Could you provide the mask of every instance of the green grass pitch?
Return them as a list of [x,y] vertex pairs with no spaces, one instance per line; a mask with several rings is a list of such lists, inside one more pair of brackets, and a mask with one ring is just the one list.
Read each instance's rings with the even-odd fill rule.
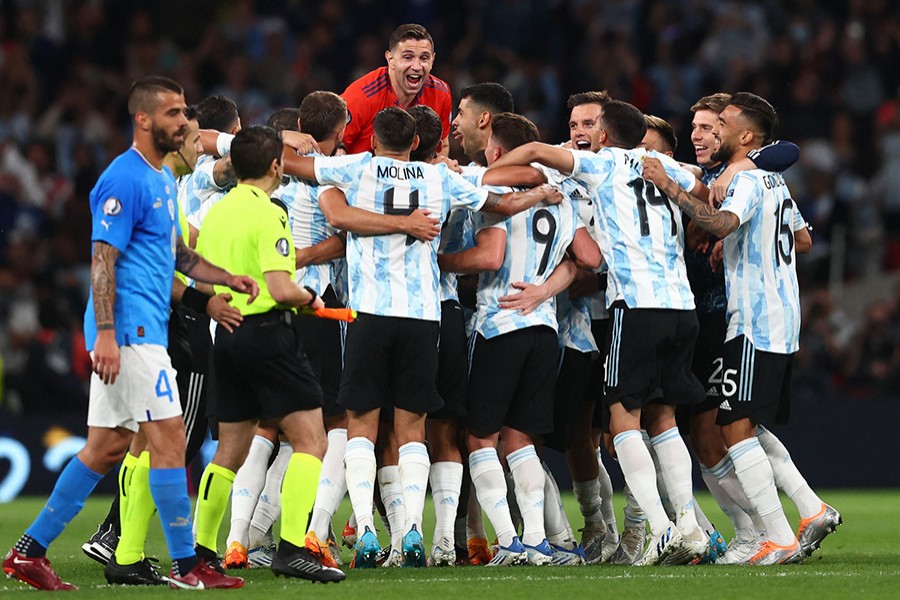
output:
[[[844,491],[824,492],[821,496],[840,510],[845,523],[823,543],[823,547],[801,566],[751,568],[736,566],[712,566],[639,568],[608,566],[499,568],[467,567],[446,569],[350,571],[345,582],[328,586],[276,577],[266,568],[242,572],[248,583],[242,590],[206,592],[225,597],[302,597],[376,600],[383,599],[501,599],[508,600],[574,598],[703,598],[781,600],[788,598],[813,598],[817,600],[853,598],[900,598],[900,490]],[[105,514],[110,498],[93,498],[50,550],[50,558],[61,577],[81,587],[79,591],[65,597],[106,598],[160,598],[183,592],[161,588],[130,588],[106,585],[100,566],[82,555],[80,544],[89,537]],[[0,506],[0,545],[5,549],[12,545],[43,505],[43,498],[25,498]],[[699,503],[729,539],[731,534],[725,519],[708,495],[698,494]],[[147,549],[148,555],[161,557],[167,567],[165,543],[157,522],[151,528]],[[28,586],[5,578],[0,581],[0,597],[16,597],[36,592]],[[582,522],[570,493],[564,496],[572,525],[577,528]],[[426,505],[426,542],[430,533],[433,514],[430,502]],[[785,500],[787,515],[793,524],[799,520],[792,504]],[[346,500],[335,521],[343,524],[350,509]],[[227,526],[223,526],[219,552],[223,552]],[[616,506],[621,510],[622,498],[616,498]],[[345,550],[342,557],[349,563],[349,552]]]

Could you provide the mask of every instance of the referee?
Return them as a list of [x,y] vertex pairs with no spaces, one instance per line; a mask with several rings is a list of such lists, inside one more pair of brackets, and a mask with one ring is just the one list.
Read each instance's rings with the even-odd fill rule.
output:
[[306,521],[312,510],[326,444],[322,413],[322,393],[292,323],[297,317],[294,307],[308,305],[323,307],[322,300],[311,290],[294,284],[295,253],[287,214],[268,197],[280,184],[283,174],[283,145],[279,134],[269,127],[252,127],[239,131],[231,146],[231,159],[239,184],[216,204],[207,215],[198,240],[198,252],[231,268],[239,266],[259,283],[260,294],[252,303],[247,295],[233,293],[233,304],[244,317],[242,325],[231,332],[218,328],[213,349],[211,384],[219,427],[219,442],[217,452],[201,478],[196,522],[198,553],[208,555],[216,552],[216,541],[235,475],[245,459],[259,421],[264,419],[279,426],[288,436],[294,451],[283,480],[282,503],[283,508],[282,539],[271,566],[276,574],[326,582],[345,579],[341,570],[326,567],[305,548]]

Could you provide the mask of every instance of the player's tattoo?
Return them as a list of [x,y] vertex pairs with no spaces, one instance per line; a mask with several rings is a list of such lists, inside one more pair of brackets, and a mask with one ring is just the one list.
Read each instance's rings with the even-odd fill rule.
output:
[[720,238],[724,238],[735,230],[739,224],[737,216],[727,211],[721,211],[692,196],[684,190],[674,181],[669,179],[661,191],[674,202],[699,226]]
[[98,330],[110,330],[115,328],[114,310],[116,295],[116,280],[115,265],[120,250],[105,242],[96,241],[93,245],[93,249],[91,269],[91,282],[93,293],[93,303],[96,322]]
[[489,192],[487,198],[487,199],[483,205],[481,210],[490,210],[500,205],[501,201],[501,196],[498,194],[493,192]]
[[230,156],[227,156],[218,160],[213,170],[213,178],[216,185],[221,188],[226,187],[236,181],[236,176]]
[[176,270],[186,275],[190,275],[194,268],[201,261],[201,256],[185,244],[182,239],[178,239],[176,247]]

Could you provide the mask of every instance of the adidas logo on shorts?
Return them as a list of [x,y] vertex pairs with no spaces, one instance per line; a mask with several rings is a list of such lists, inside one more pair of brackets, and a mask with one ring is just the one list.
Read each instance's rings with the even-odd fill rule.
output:
[[728,400],[724,400],[719,406],[720,411],[721,410],[725,410],[729,411],[732,410]]

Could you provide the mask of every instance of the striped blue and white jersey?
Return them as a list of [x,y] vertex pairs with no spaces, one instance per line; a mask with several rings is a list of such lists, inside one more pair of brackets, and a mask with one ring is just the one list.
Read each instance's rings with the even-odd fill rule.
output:
[[720,210],[732,212],[740,219],[741,226],[724,239],[724,258],[728,304],[726,341],[741,335],[746,336],[758,350],[789,355],[798,350],[801,317],[795,259],[794,231],[802,221],[782,175],[757,169],[738,173],[730,186]]
[[[381,214],[406,215],[417,209],[428,210],[443,223],[451,209],[456,207],[479,210],[487,200],[488,192],[473,186],[443,164],[433,165],[420,162],[405,162],[363,153],[338,157],[315,157],[315,174],[319,183],[335,185],[344,191],[349,205]],[[360,236],[348,232],[347,251],[350,307],[358,311],[376,315],[401,317],[435,321],[440,321],[439,272],[436,259],[439,239],[425,243],[403,234]]]
[[[337,230],[329,225],[318,203],[319,195],[332,186],[311,185],[294,176],[285,176],[280,186],[271,196],[273,200],[279,200],[287,207],[294,246],[301,249],[307,248],[323,241],[336,234]],[[306,266],[297,270],[295,280],[302,286],[308,286],[321,295],[334,280],[335,260],[326,263]]]
[[476,302],[475,331],[488,339],[513,331],[535,326],[546,325],[558,331],[555,298],[549,299],[526,316],[512,310],[499,308],[499,298],[519,291],[510,285],[514,282],[524,282],[539,285],[545,282],[555,268],[563,259],[574,238],[577,227],[582,227],[577,211],[571,202],[564,198],[561,204],[550,206],[540,204],[506,219],[499,219],[493,215],[478,214],[474,215],[477,232],[490,228],[502,229],[506,234],[506,246],[503,264],[499,270],[479,274]]
[[207,213],[233,186],[219,187],[215,182],[213,172],[217,158],[209,155],[200,155],[192,173],[184,177],[184,181],[179,181],[178,190],[178,202],[183,209],[190,225],[199,230]]
[[[453,208],[443,222],[440,238],[440,242],[438,250],[439,254],[460,252],[474,246],[473,216],[471,211],[461,208]],[[440,298],[441,302],[448,300],[459,300],[458,294],[457,275],[451,272],[440,272]]]
[[651,308],[690,310],[694,308],[694,298],[688,283],[683,253],[684,239],[681,210],[652,184],[641,177],[643,158],[649,156],[659,158],[668,174],[685,190],[692,191],[696,181],[693,175],[683,169],[672,158],[641,148],[629,150],[617,148],[604,148],[596,153],[573,150],[574,166],[572,177],[582,182],[590,189],[597,219],[600,250],[609,268],[608,288],[606,296],[607,306],[618,300],[623,300],[629,308]]

